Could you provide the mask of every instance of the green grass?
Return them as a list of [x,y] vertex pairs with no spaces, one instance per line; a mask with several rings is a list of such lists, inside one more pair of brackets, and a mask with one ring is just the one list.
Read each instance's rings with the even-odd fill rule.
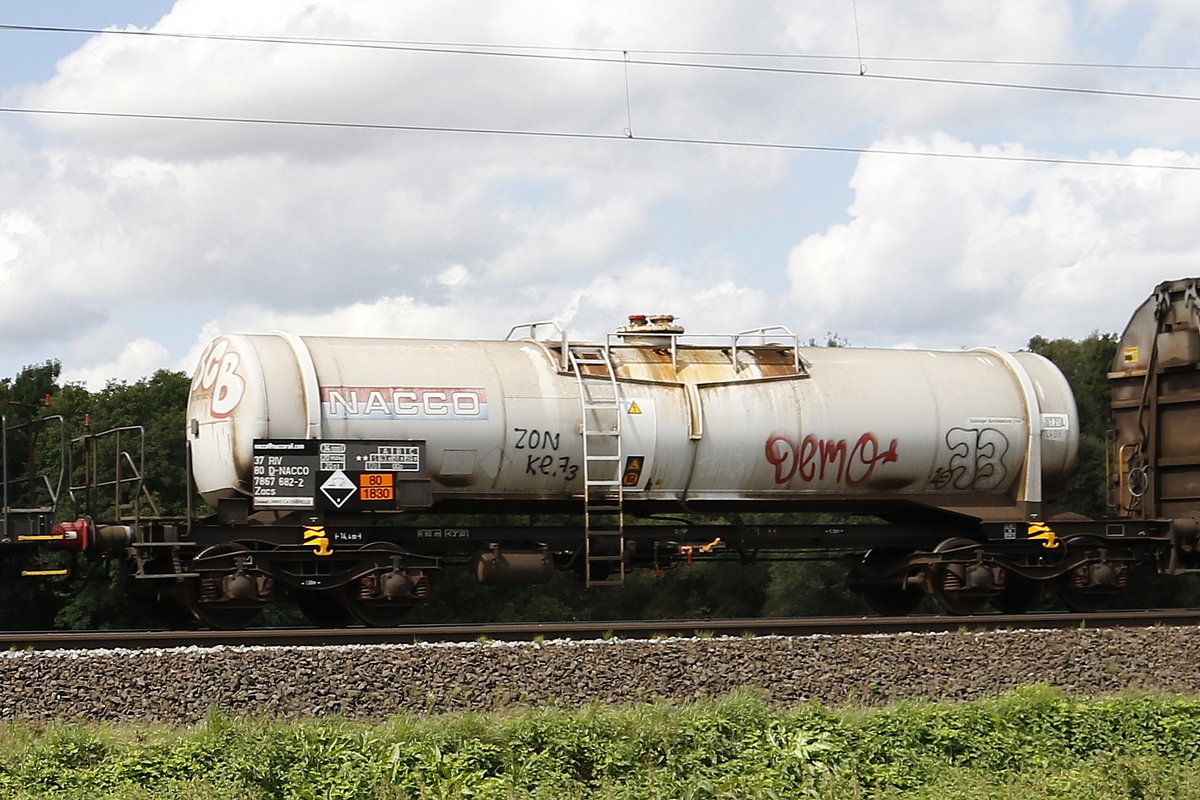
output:
[[150,726],[4,723],[0,727],[0,797],[85,799],[344,798],[547,798],[929,798],[1091,799],[1200,797],[1200,699],[1141,694],[1085,702],[1043,687],[1030,687],[993,700],[961,704],[910,703],[883,710],[806,705],[786,710],[773,709],[752,691],[679,706],[664,704],[516,710],[495,714],[399,715],[374,725],[333,719],[298,722],[256,721],[213,712],[203,726],[184,730]]

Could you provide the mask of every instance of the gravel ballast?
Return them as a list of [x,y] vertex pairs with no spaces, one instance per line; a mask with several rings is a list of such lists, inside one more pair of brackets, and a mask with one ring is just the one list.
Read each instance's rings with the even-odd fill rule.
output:
[[575,706],[591,702],[681,701],[723,695],[738,687],[758,687],[773,704],[788,705],[810,700],[881,705],[909,698],[966,700],[999,694],[1025,684],[1044,683],[1084,697],[1130,690],[1200,693],[1200,627],[1172,627],[885,635],[472,643],[319,647],[198,647],[145,650],[32,651],[0,653],[0,719],[69,719],[195,723],[219,707],[236,715],[300,718],[335,714],[349,719],[382,719],[399,711],[433,713],[460,710],[490,710],[514,704]]

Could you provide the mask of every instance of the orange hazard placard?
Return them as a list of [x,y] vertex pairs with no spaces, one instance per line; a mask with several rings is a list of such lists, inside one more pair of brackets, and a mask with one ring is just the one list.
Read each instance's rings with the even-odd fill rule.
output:
[[390,473],[364,473],[359,476],[359,499],[365,501],[390,501],[395,499],[394,475]]
[[631,456],[626,459],[625,468],[622,480],[622,485],[626,487],[632,487],[638,485],[644,464],[644,457],[640,456]]
[[359,483],[360,487],[369,487],[394,486],[394,476],[390,473],[364,473],[359,476]]

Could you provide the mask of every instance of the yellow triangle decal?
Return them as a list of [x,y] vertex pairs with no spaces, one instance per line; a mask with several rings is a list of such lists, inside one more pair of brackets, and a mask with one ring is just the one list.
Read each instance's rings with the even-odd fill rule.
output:
[[629,410],[628,414],[641,414],[643,413],[638,405],[636,401],[632,401]]

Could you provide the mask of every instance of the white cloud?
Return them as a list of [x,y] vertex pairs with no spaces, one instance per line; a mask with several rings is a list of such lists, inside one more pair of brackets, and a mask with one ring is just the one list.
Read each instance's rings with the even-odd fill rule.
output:
[[143,337],[139,337],[128,342],[112,360],[95,363],[86,368],[64,368],[60,378],[63,383],[81,383],[92,391],[100,390],[111,381],[132,383],[168,366],[170,358],[168,351],[160,344]]
[[[1013,163],[1002,166],[982,161],[864,157],[854,177],[855,200],[849,211],[853,221],[804,238],[792,251],[788,267],[792,296],[808,318],[844,334],[856,344],[891,345],[915,341],[944,348],[984,343],[1019,348],[1034,334],[1080,337],[1095,329],[1119,332],[1135,306],[1159,281],[1195,271],[1200,253],[1189,208],[1194,208],[1200,191],[1192,172]],[[1109,160],[1200,165],[1200,157],[1148,150]],[[937,134],[927,148],[941,152],[976,152],[974,148]],[[914,148],[919,144],[910,140],[880,142],[880,148]],[[1005,155],[1028,156],[1026,149],[1010,144],[999,151]]]
[[[763,324],[788,323],[805,339],[836,331],[854,343],[1021,344],[1033,333],[1076,335],[1118,327],[1155,282],[1194,270],[1192,174],[870,155],[864,156],[626,140],[626,125],[639,137],[674,137],[1021,155],[1192,161],[1200,105],[889,80],[894,74],[1197,92],[1193,73],[1084,72],[978,63],[892,62],[883,56],[1018,60],[1108,60],[1177,52],[1195,16],[1183,4],[1023,0],[982,6],[974,0],[858,2],[858,31],[850,6],[813,1],[747,7],[728,0],[587,3],[570,0],[508,0],[492,3],[356,0],[325,2],[179,0],[155,30],[196,33],[602,48],[614,63],[135,36],[95,36],[63,59],[55,78],[33,87],[0,87],[7,103],[45,108],[591,133],[617,137],[604,140],[81,117],[0,118],[0,376],[30,361],[61,357],[68,375],[127,377],[130,369],[189,365],[196,343],[217,331],[286,329],[317,334],[499,336],[516,322],[556,317],[587,336],[604,334],[634,312],[674,312],[691,331],[725,332]],[[627,49],[631,59],[716,61],[845,72],[846,76],[724,71],[620,63]],[[868,74],[859,77],[855,61],[712,56],[701,51],[853,55],[861,42]],[[852,170],[853,204],[840,202]]]
[[285,311],[246,303],[229,309],[219,318],[207,322],[175,368],[191,370],[207,342],[219,334],[285,331],[307,335],[348,336],[390,336],[428,338],[503,338],[511,327],[534,321],[555,320],[577,337],[597,339],[625,324],[628,315],[636,313],[668,313],[677,316],[692,334],[729,333],[782,321],[768,318],[772,304],[765,293],[720,276],[720,265],[707,272],[650,263],[631,263],[597,276],[580,289],[547,286],[531,291],[523,307],[512,307],[507,296],[455,295],[445,302],[427,303],[406,295],[381,297],[316,313]]
[[437,283],[447,287],[454,287],[459,286],[470,280],[470,272],[462,264],[454,264],[439,273],[436,279]]

